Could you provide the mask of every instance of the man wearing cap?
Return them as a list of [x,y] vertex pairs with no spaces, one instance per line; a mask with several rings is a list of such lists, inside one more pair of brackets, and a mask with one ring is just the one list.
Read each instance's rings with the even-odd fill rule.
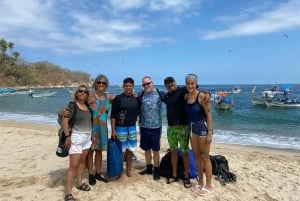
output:
[[165,97],[164,101],[166,105],[168,126],[167,131],[167,137],[171,154],[171,160],[173,176],[167,179],[168,184],[178,181],[178,174],[177,176],[178,168],[178,153],[177,148],[178,150],[178,143],[180,146],[180,148],[183,154],[184,172],[184,178],[183,182],[185,187],[190,189],[191,185],[189,178],[189,163],[188,146],[189,142],[188,125],[188,117],[186,112],[184,108],[185,100],[184,96],[187,92],[186,87],[178,87],[174,78],[172,77],[167,77],[164,81],[164,85],[168,91]]

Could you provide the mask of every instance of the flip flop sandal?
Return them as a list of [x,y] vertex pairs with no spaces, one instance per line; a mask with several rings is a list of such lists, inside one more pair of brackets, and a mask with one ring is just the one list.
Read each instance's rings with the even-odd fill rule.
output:
[[195,185],[195,186],[191,188],[191,191],[196,193],[197,192],[202,190],[203,186],[198,184]]
[[73,198],[72,194],[68,194],[66,195],[64,200],[67,201],[75,201],[74,196]]
[[170,184],[176,182],[178,182],[178,177],[176,177],[172,176],[171,178],[167,178],[167,182],[165,183]]
[[213,190],[209,190],[205,188],[203,188],[199,191],[195,193],[200,196],[204,196],[212,194],[214,191]]
[[192,186],[192,185],[189,178],[184,178],[183,181],[184,187],[187,188],[191,188]]
[[78,189],[84,191],[90,191],[91,190],[90,186],[84,183],[80,184],[82,185],[75,187]]

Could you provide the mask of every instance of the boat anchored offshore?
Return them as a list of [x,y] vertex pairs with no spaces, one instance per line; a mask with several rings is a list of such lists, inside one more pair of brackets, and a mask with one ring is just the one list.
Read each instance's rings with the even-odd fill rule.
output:
[[28,97],[33,98],[49,97],[53,97],[57,95],[55,94],[58,92],[46,92],[44,93],[40,93],[34,94],[36,93],[30,93],[28,96]]
[[265,104],[269,107],[300,107],[300,100],[297,100],[290,99],[286,100],[270,100],[265,102]]
[[214,105],[215,109],[224,110],[230,110],[234,104],[233,100],[230,100],[227,96],[228,93],[225,91],[219,91],[218,93],[217,91],[214,99]]
[[285,91],[283,95],[277,96],[277,97],[270,100],[268,100],[264,103],[269,107],[300,107],[300,98],[299,94],[292,93],[289,91]]
[[265,105],[267,100],[268,101],[271,100],[277,96],[277,95],[285,93],[283,91],[279,91],[279,87],[275,86],[269,89],[265,89],[264,91],[260,92],[260,94],[255,94],[255,92],[256,86],[255,86],[252,91],[252,95],[250,97],[251,101],[253,105]]
[[241,93],[242,91],[242,89],[238,86],[234,86],[236,87],[232,88],[231,92],[234,93]]

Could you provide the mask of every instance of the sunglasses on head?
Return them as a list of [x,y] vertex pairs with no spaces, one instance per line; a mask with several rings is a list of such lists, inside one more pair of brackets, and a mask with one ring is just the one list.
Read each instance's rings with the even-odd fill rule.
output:
[[78,93],[83,93],[88,94],[88,92],[89,91],[85,90],[80,89],[79,91],[78,89]]
[[148,86],[153,82],[146,82],[148,83],[143,83],[142,85],[143,87]]
[[97,81],[96,84],[99,85],[106,85],[106,82],[101,81]]

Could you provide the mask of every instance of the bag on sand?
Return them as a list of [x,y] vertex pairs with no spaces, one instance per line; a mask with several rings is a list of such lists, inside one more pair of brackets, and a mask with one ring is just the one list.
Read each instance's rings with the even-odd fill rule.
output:
[[[173,173],[171,161],[171,151],[168,150],[167,152],[162,158],[160,162],[159,171],[160,176],[167,178],[167,179],[172,177],[173,175]],[[177,176],[182,179],[184,178],[184,168],[182,156],[181,158],[179,155],[178,159]]]
[[[59,111],[58,113],[58,118],[57,120],[60,127],[58,131],[58,135],[59,139],[58,144],[56,151],[56,155],[59,157],[64,157],[68,156],[69,152],[68,150],[64,148],[64,146],[66,139],[65,134],[62,127],[62,119],[63,117],[61,113]],[[74,102],[70,102],[67,107],[68,107],[71,113],[71,117],[69,123],[70,135],[72,132],[72,127],[73,127],[76,116],[77,110],[77,104]]]
[[227,183],[228,182],[236,182],[236,175],[233,173],[229,171],[229,166],[228,161],[225,156],[221,155],[210,155],[210,158],[212,166],[212,174],[217,176],[220,180]]
[[108,140],[107,155],[107,174],[109,177],[113,177],[118,175],[122,173],[123,171],[123,157],[121,143],[120,141],[116,139],[111,138]]
[[[190,148],[188,153],[189,155],[189,176],[192,180],[192,178],[196,178],[198,175],[198,170],[196,165],[196,161],[195,160],[194,155],[191,149]],[[181,150],[182,149],[178,149],[178,153],[180,157],[183,157]]]

